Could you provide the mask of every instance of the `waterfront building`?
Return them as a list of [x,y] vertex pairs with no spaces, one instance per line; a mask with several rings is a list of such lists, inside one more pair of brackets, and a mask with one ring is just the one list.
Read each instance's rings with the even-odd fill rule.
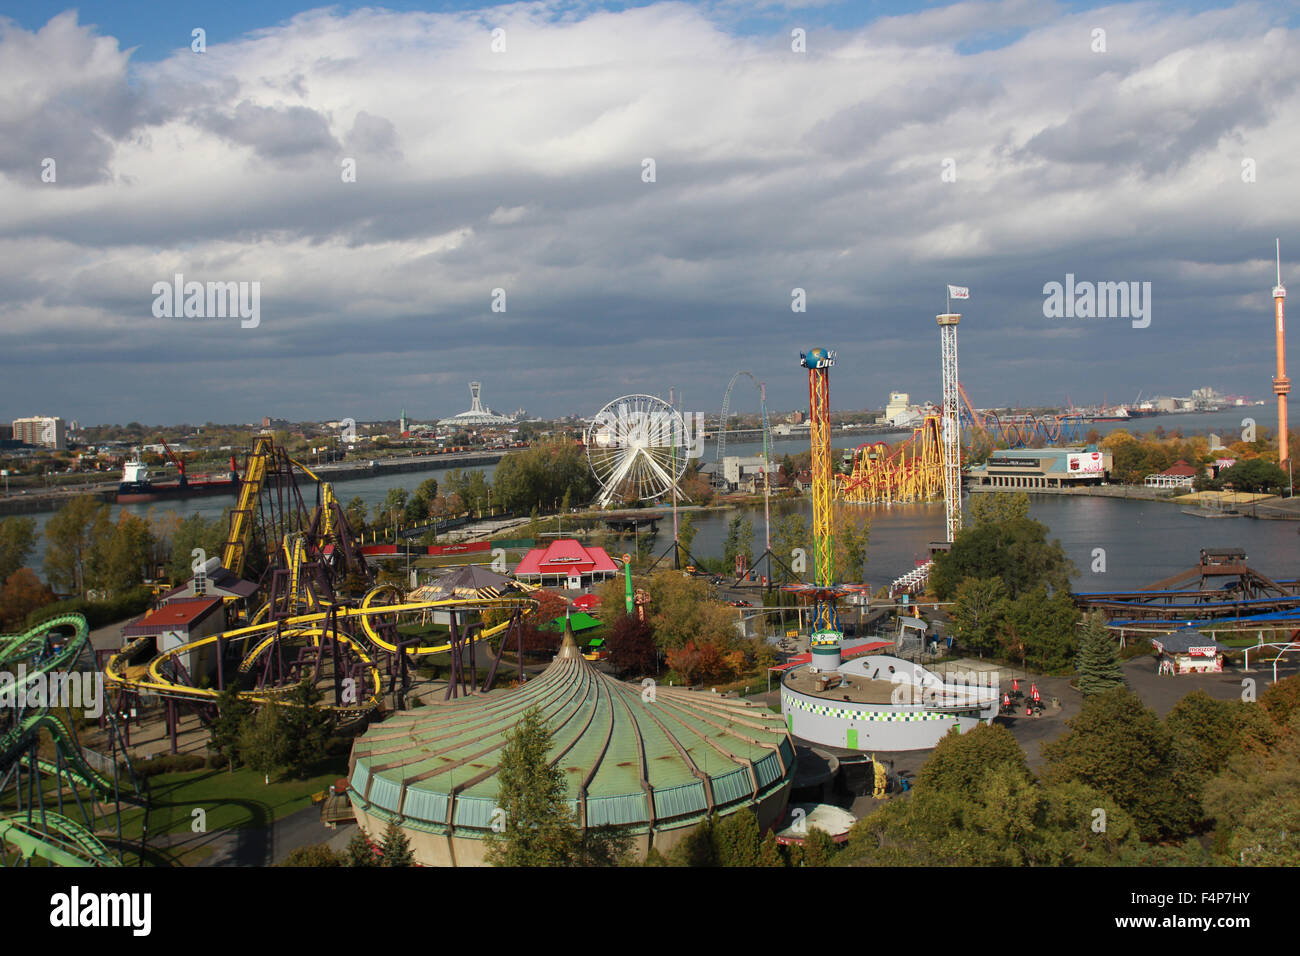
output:
[[1094,445],[1078,447],[1033,449],[1029,448],[1007,449],[993,452],[986,463],[969,468],[967,473],[970,484],[987,487],[1031,490],[1037,488],[1061,488],[1101,484],[1106,481],[1113,464],[1112,455]]
[[737,456],[725,456],[722,462],[721,484],[731,491],[742,490],[751,493],[762,487],[762,477],[764,469],[764,458],[760,456],[743,457]]
[[1197,468],[1190,466],[1184,459],[1179,459],[1174,465],[1162,472],[1146,476],[1144,483],[1146,487],[1167,489],[1191,489],[1195,478],[1201,471]]

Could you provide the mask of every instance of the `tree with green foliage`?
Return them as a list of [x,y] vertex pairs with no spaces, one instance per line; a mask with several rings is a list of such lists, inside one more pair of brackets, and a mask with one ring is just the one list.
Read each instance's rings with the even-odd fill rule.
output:
[[811,535],[810,526],[807,516],[800,511],[792,510],[776,516],[772,528],[772,547],[777,560],[778,575],[782,583],[793,583],[800,575],[792,566],[796,562],[795,551],[803,551],[805,568],[803,572],[804,579],[811,580],[812,574]]
[[25,565],[35,547],[35,520],[28,517],[7,517],[0,520],[0,581],[4,581]]
[[992,654],[1001,648],[1000,638],[1007,610],[1008,595],[1006,587],[999,578],[989,577],[985,578],[967,577],[958,585],[953,606],[949,610],[949,617],[953,625],[953,635],[965,649],[977,652],[981,658],[987,653]]
[[499,763],[497,804],[501,821],[500,827],[487,837],[487,860],[495,866],[570,866],[578,852],[579,836],[566,800],[567,787],[563,771],[548,759],[552,738],[540,709],[534,707],[525,712],[505,742]]
[[1098,613],[1089,615],[1081,634],[1077,664],[1080,691],[1086,696],[1103,693],[1113,688],[1127,685],[1116,652],[1116,645],[1107,628],[1104,616]]
[[1225,863],[1252,866],[1300,866],[1300,716],[1293,715],[1286,724],[1277,727],[1278,735],[1272,747],[1267,749],[1251,747],[1230,757],[1220,771],[1205,783],[1202,803],[1206,814],[1216,822],[1215,849]]
[[751,567],[753,559],[753,545],[754,531],[752,521],[742,513],[738,513],[729,523],[723,549],[723,560],[728,574],[734,574],[737,558],[743,558],[745,567]]
[[279,706],[263,705],[243,723],[239,737],[238,752],[242,760],[252,769],[267,776],[276,771],[283,765],[286,752],[286,741],[282,733]]
[[252,713],[252,707],[239,693],[235,685],[230,685],[221,692],[216,701],[217,715],[209,727],[210,736],[209,747],[216,755],[226,759],[229,771],[233,772],[236,765],[240,760],[240,743],[245,725]]
[[683,647],[691,640],[697,645],[709,644],[728,649],[738,637],[735,627],[735,612],[712,597],[707,583],[701,577],[688,577],[671,570],[655,572],[645,583],[650,597],[649,621],[659,648],[665,652]]
[[404,522],[409,493],[405,488],[395,487],[389,489],[383,501],[375,506],[374,525],[391,531],[400,523]]
[[345,865],[345,858],[331,850],[327,844],[322,843],[298,848],[291,851],[284,861],[276,865],[282,867],[341,867]]
[[220,519],[204,517],[196,512],[184,518],[177,524],[170,541],[170,558],[167,569],[171,582],[178,583],[188,580],[193,575],[194,549],[200,549],[205,558],[220,557],[228,525]]
[[714,867],[719,865],[716,842],[714,838],[715,817],[710,815],[678,841],[668,853],[667,862],[669,866],[680,867]]
[[800,865],[807,867],[823,867],[832,865],[835,861],[840,849],[829,834],[819,828],[810,826],[803,840],[800,857]]
[[760,845],[758,867],[785,867],[786,861],[782,854],[780,845],[777,841],[774,832],[769,830],[765,835]]
[[1015,492],[993,492],[973,494],[969,498],[967,507],[972,521],[972,526],[978,527],[1028,518],[1030,502],[1028,494],[1022,491]]
[[919,775],[910,799],[893,801],[853,826],[846,850],[836,862],[845,865],[995,866],[1088,865],[1111,863],[1137,840],[1132,821],[1113,801],[1077,781],[1045,787],[1036,782],[1028,770],[1023,752],[1008,731],[999,726],[980,726],[965,734],[951,733],[943,739]]
[[345,853],[348,867],[375,867],[381,865],[374,852],[364,832],[358,827],[349,841]]
[[1080,713],[1066,722],[1069,732],[1041,748],[1049,767],[1047,778],[1054,783],[1079,781],[1111,799],[1133,819],[1143,839],[1183,837],[1201,816],[1195,797],[1178,773],[1172,737],[1157,715],[1129,690],[1119,687],[1085,698]]
[[438,496],[439,485],[436,478],[428,478],[421,482],[415,491],[408,497],[403,512],[403,523],[408,526],[424,524],[429,520],[431,506]]
[[688,512],[681,515],[678,525],[677,540],[679,555],[679,564],[684,566],[693,560],[690,555],[692,545],[698,531],[692,515]]
[[1078,644],[1077,625],[1079,613],[1068,591],[1061,589],[1049,595],[1040,585],[1007,602],[1003,622],[1005,645],[1011,654],[1019,658],[1024,665],[1032,665],[1044,672],[1062,671],[1073,666]]
[[717,865],[727,867],[753,867],[761,864],[761,836],[756,815],[751,809],[745,808],[721,817],[712,829]]
[[92,556],[90,579],[94,587],[105,590],[111,595],[136,587],[152,575],[155,542],[148,522],[141,517],[122,511],[109,534],[96,541]]
[[409,845],[409,841],[400,827],[395,820],[390,819],[387,824],[382,843],[382,859],[381,866],[386,867],[410,867],[415,865],[414,855]]
[[1195,794],[1201,794],[1208,780],[1221,772],[1234,756],[1246,750],[1263,751],[1274,744],[1278,734],[1265,709],[1257,704],[1239,700],[1225,701],[1214,699],[1203,690],[1195,690],[1180,699],[1165,718],[1164,723],[1173,741],[1176,771],[1182,787]]
[[593,499],[598,488],[581,446],[571,442],[540,443],[528,449],[507,454],[496,466],[492,487],[494,503],[519,513],[536,506],[546,510],[557,508],[567,493],[572,503],[585,503]]
[[1231,485],[1234,491],[1254,493],[1277,493],[1285,490],[1288,486],[1288,475],[1275,462],[1262,458],[1242,460],[1219,472],[1211,484],[1213,488],[1222,488],[1227,485]]
[[835,509],[834,557],[837,579],[843,582],[860,582],[865,574],[870,534],[870,514],[859,506],[840,504]]
[[44,564],[47,580],[55,591],[83,596],[91,584],[94,572],[94,558],[102,546],[102,542],[112,534],[109,506],[88,495],[74,497],[51,517],[45,528],[47,543]]
[[993,724],[981,724],[964,733],[952,729],[942,738],[918,775],[917,788],[929,788],[954,794],[973,790],[987,767],[1009,763],[1018,771],[1029,772],[1025,756],[1019,744],[1004,726]]
[[306,776],[313,765],[320,761],[333,726],[333,717],[330,711],[321,706],[322,693],[310,680],[302,680],[289,694],[280,719],[281,732],[284,738],[283,765],[293,775],[300,778]]
[[367,509],[364,499],[359,496],[354,496],[347,504],[345,512],[349,526],[354,534],[362,536],[368,528]]
[[960,583],[967,577],[1000,577],[1013,600],[1038,587],[1045,587],[1051,591],[1068,591],[1070,574],[1075,570],[1058,541],[1047,543],[1047,526],[1026,517],[1014,517],[962,529],[958,534],[950,551],[937,554],[931,576],[931,585],[940,600],[947,601],[953,598]]

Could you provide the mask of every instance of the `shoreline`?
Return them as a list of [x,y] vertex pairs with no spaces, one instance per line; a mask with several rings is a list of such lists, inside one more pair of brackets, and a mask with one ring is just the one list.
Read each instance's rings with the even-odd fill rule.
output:
[[[1044,488],[1022,489],[972,485],[964,488],[966,494],[975,494],[1024,491],[1028,495],[1062,496],[1107,497],[1158,502],[1187,507],[1196,503],[1179,500],[1192,492],[1172,494],[1165,490],[1129,485],[1082,486],[1069,488]],[[1252,502],[1236,504],[1239,516],[1264,520],[1300,521],[1300,497],[1290,499],[1280,496],[1272,496]]]

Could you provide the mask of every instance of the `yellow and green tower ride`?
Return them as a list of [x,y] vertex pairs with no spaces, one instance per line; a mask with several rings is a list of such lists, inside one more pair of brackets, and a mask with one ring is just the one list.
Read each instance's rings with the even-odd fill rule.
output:
[[814,581],[811,592],[813,611],[810,644],[813,665],[819,669],[836,669],[841,662],[842,633],[838,621],[834,565],[834,545],[832,521],[833,475],[829,412],[829,370],[834,364],[835,351],[823,348],[814,348],[801,354],[801,366],[808,369],[811,458],[810,466],[813,497],[813,521]]

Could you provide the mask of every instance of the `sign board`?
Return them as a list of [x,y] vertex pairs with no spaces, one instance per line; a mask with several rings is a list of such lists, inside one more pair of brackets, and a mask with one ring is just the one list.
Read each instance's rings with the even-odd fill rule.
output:
[[428,555],[440,555],[479,552],[485,552],[490,550],[491,542],[475,542],[464,544],[438,545],[428,546]]
[[1104,459],[1102,453],[1098,452],[1072,453],[1067,456],[1068,466],[1068,471],[1073,474],[1091,474],[1100,475],[1104,473]]
[[792,630],[786,630],[786,638],[797,638],[799,635],[799,631],[796,629]]

